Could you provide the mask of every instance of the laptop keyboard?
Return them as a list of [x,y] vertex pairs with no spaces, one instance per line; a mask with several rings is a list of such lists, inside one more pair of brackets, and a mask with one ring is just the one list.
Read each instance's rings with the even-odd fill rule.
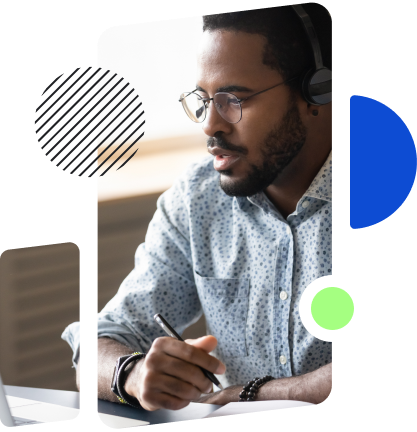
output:
[[38,424],[43,422],[40,422],[32,420],[22,418],[13,416],[13,421],[14,419],[15,426],[20,426],[32,424]]

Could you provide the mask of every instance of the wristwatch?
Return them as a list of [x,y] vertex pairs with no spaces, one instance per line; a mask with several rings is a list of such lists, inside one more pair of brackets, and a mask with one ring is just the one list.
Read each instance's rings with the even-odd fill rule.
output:
[[126,371],[126,367],[133,362],[143,359],[147,354],[136,352],[132,354],[119,357],[116,363],[114,370],[113,377],[111,383],[111,389],[121,403],[130,405],[134,407],[141,407],[137,399],[127,394],[124,388],[125,383],[128,375],[130,371]]

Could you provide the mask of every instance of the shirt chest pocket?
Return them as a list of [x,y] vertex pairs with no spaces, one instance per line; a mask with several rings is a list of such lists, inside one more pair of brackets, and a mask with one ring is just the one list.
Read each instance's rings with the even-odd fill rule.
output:
[[195,280],[206,319],[208,333],[216,337],[218,341],[218,345],[215,352],[222,358],[233,357],[240,357],[248,355],[246,343],[246,328],[248,311],[250,279],[223,279],[202,277],[195,271]]

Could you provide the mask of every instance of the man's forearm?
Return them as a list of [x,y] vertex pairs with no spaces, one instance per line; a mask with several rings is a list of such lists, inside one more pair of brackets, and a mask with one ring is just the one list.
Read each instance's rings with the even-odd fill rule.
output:
[[267,383],[259,389],[256,400],[294,400],[308,402],[316,404],[323,402],[330,395],[332,384],[332,365],[331,363],[307,374],[295,377],[278,379]]
[[116,341],[109,338],[98,338],[98,398],[114,402],[118,401],[116,396],[111,390],[111,383],[117,359],[121,356],[131,354],[132,350],[124,345]]

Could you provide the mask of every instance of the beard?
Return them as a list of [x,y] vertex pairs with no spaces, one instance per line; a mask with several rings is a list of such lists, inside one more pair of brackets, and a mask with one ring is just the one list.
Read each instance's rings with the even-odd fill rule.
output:
[[[262,162],[260,165],[250,164],[250,170],[244,180],[233,180],[230,178],[232,174],[232,170],[226,170],[220,171],[220,186],[225,193],[230,196],[246,197],[254,195],[264,190],[273,183],[298,154],[304,145],[306,138],[306,129],[301,120],[298,108],[293,99],[290,106],[279,125],[275,126],[269,133],[261,145]],[[232,150],[247,153],[246,149],[239,147],[227,142],[220,135],[207,139],[207,145],[211,146],[215,145],[226,150]],[[222,178],[223,175],[226,179]]]

